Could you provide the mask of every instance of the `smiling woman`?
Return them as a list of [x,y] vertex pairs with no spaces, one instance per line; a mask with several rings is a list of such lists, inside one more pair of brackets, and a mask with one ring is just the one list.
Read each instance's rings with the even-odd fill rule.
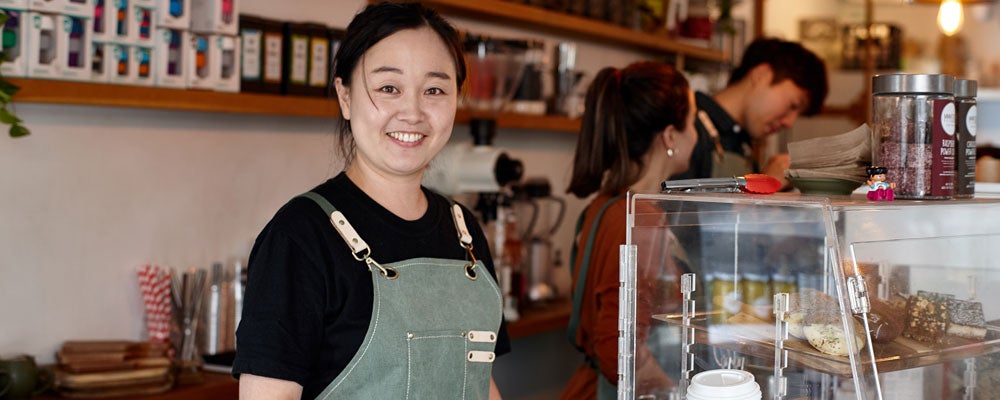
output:
[[435,12],[415,3],[379,3],[367,7],[350,22],[335,61],[334,80],[342,117],[340,136],[348,163],[344,172],[291,201],[281,208],[259,236],[251,253],[243,315],[237,333],[237,356],[232,370],[240,379],[240,398],[500,398],[490,374],[496,355],[509,351],[509,341],[501,313],[501,299],[486,238],[469,210],[420,186],[426,167],[450,138],[456,112],[458,91],[465,78],[465,66],[455,30]]

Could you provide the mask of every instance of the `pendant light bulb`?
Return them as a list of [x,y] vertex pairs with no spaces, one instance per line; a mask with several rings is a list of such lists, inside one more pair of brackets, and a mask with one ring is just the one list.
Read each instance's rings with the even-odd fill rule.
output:
[[951,36],[958,32],[961,28],[964,20],[964,11],[960,0],[942,0],[937,17],[937,22],[941,32],[947,36]]

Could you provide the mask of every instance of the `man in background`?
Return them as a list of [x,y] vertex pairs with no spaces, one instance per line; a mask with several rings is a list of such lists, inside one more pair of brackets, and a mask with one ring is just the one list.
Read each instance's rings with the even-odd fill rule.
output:
[[754,158],[754,143],[792,125],[799,115],[811,116],[819,113],[828,92],[827,74],[824,62],[815,54],[797,43],[772,38],[756,39],[746,48],[740,64],[732,73],[726,87],[713,96],[700,92],[696,93],[698,141],[691,159],[689,170],[671,178],[680,179],[740,176],[750,173],[765,173],[786,184],[784,172],[791,162],[787,153],[774,155],[761,167]]

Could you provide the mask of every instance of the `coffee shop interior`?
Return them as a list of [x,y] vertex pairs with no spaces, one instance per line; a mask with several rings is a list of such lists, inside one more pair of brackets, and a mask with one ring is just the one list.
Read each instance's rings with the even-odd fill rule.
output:
[[[6,73],[3,77],[22,87],[8,106],[31,134],[0,139],[0,332],[0,359],[27,355],[46,367],[58,363],[57,353],[73,342],[103,341],[143,342],[153,340],[148,299],[157,272],[201,270],[205,299],[213,282],[239,286],[239,268],[245,265],[255,237],[278,208],[294,196],[338,174],[343,167],[335,136],[336,105],[322,90],[287,93],[232,93],[232,87],[162,88],[131,81],[76,82]],[[528,194],[503,208],[535,226],[515,226],[533,255],[526,257],[520,273],[529,284],[506,310],[513,350],[496,361],[493,376],[507,399],[555,399],[583,358],[566,340],[570,287],[569,256],[576,218],[588,202],[566,193],[585,87],[599,69],[646,59],[665,60],[685,70],[694,88],[711,93],[721,88],[745,44],[761,35],[801,42],[826,61],[831,91],[821,114],[803,118],[765,143],[765,154],[786,151],[788,142],[845,133],[870,120],[871,74],[893,72],[945,74],[978,81],[978,197],[988,197],[1000,175],[1000,115],[1000,1],[865,0],[751,0],[627,1],[626,12],[609,12],[617,2],[473,1],[427,0],[466,34],[517,40],[530,53],[522,78],[535,77],[533,94],[515,94],[502,110],[460,111],[441,166],[427,176],[457,200],[486,214],[484,222],[496,224],[496,211],[476,207],[482,193],[519,188]],[[344,28],[366,0],[241,0],[236,3],[241,17],[326,26],[331,33]],[[504,189],[490,182],[456,183],[456,170],[474,170],[505,156],[522,164],[521,174]],[[217,320],[201,324],[201,329],[215,328],[216,346],[194,350],[206,357],[232,350],[232,328]],[[688,17],[669,29],[656,19],[620,16],[643,5],[654,15],[681,12]],[[944,3],[961,4],[959,27],[937,23]],[[220,392],[235,398],[235,386],[216,364],[202,373],[222,382]],[[865,57],[866,35],[871,34],[875,62]],[[544,9],[542,3],[561,3],[561,10]]]

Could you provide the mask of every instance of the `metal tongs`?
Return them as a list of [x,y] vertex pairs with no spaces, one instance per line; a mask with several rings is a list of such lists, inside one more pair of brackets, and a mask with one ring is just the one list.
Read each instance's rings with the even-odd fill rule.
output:
[[699,179],[671,180],[662,182],[661,187],[661,191],[665,193],[676,192],[739,192],[747,186],[746,178],[741,177],[717,178]]

